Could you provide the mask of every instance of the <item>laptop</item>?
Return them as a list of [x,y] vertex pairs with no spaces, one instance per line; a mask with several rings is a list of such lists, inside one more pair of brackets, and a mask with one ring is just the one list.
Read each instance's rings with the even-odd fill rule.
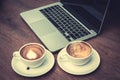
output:
[[86,40],[91,38],[99,34],[101,30],[108,7],[110,0],[59,0],[61,1],[57,2],[47,5],[40,7],[27,11],[20,13],[20,14],[23,19],[28,25],[31,29],[38,37],[48,49],[52,52],[59,50],[64,47],[71,41],[78,40]]

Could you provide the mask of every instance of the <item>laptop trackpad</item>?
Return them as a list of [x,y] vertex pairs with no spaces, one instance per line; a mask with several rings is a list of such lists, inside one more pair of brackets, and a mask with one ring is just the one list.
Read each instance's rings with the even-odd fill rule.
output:
[[33,32],[37,34],[37,36],[42,36],[46,35],[55,31],[56,29],[50,22],[44,19],[42,20],[41,20],[34,22],[30,24],[30,28],[34,31]]
[[49,50],[53,52],[62,48],[65,47],[66,44],[68,44],[68,40],[60,33],[56,31],[57,32],[54,32],[50,34],[46,35],[42,37],[41,36],[41,40]]

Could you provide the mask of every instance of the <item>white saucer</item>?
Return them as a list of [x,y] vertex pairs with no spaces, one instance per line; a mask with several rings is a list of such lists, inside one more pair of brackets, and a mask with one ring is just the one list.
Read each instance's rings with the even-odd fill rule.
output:
[[92,58],[90,62],[86,64],[81,66],[77,66],[72,64],[68,61],[65,61],[61,60],[61,55],[65,54],[65,49],[62,49],[59,53],[57,57],[57,61],[59,66],[66,72],[74,75],[83,75],[88,74],[96,70],[98,67],[100,63],[100,57],[96,50],[92,51],[94,52],[92,56]]
[[13,57],[11,64],[12,67],[14,71],[20,75],[28,77],[36,77],[44,74],[51,70],[53,66],[55,61],[54,58],[53,54],[48,51],[47,50],[46,60],[40,67],[34,68],[27,70],[27,66],[24,64],[19,60],[15,57]]

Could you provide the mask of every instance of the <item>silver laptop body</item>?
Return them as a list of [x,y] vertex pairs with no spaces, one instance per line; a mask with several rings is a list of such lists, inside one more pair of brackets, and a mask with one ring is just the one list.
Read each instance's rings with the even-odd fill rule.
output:
[[[98,11],[92,7],[90,7],[90,5],[89,6],[86,6],[86,4],[88,4],[88,2],[87,3],[85,2],[85,5],[84,4],[79,4],[77,1],[79,1],[79,0],[73,0],[76,1],[76,3],[73,2],[70,2],[70,0],[65,0],[65,3],[64,0],[61,1],[61,2],[52,3],[53,3],[45,6],[42,6],[42,7],[36,8],[28,11],[23,12],[20,14],[23,19],[28,25],[31,29],[38,37],[49,50],[53,52],[57,51],[58,50],[66,46],[65,46],[67,43],[69,43],[70,41],[73,41],[73,40],[85,40],[95,36],[100,32],[105,16],[108,7],[108,4],[109,4],[109,0],[107,0],[107,3],[104,4],[104,3],[101,3],[102,5],[105,5],[104,11],[103,11],[103,14]],[[82,36],[82,37],[76,39],[70,38],[70,40],[66,39],[66,37],[57,28],[53,23],[51,23],[51,21],[40,11],[53,6],[52,6],[59,5],[61,8],[67,12],[67,14],[69,14],[71,17],[73,17],[77,23],[78,23],[81,25],[91,34],[86,35],[86,36]],[[92,21],[92,19],[89,19],[89,21],[93,22],[93,25],[91,25],[92,23],[89,24],[90,23],[85,20],[82,21],[80,20],[80,17],[78,17],[76,18],[76,16],[71,13],[74,12],[74,11],[71,12],[68,9],[66,9],[66,7],[64,7],[64,5],[69,5],[67,7],[70,7],[70,6],[77,6],[77,7],[81,7],[86,10],[86,12],[90,13],[91,15],[93,15],[94,18],[96,18],[96,20],[94,21],[94,20]],[[90,28],[92,26],[93,28],[94,26],[96,27],[96,26],[99,26],[99,27],[97,27],[97,29],[94,28],[92,29],[92,28]],[[95,21],[98,20],[99,21],[99,24],[97,24],[97,22],[95,22]],[[69,35],[67,33],[64,34]],[[94,22],[96,23],[95,25]],[[99,2],[100,0],[98,0]],[[68,3],[67,1],[69,1]],[[99,16],[101,16],[99,17]],[[84,21],[86,21],[84,22]],[[71,0],[72,1],[72,0]],[[83,0],[84,1],[84,0]],[[96,0],[97,1],[97,0]],[[83,15],[84,16],[84,15]],[[96,24],[97,24],[97,25]],[[72,27],[72,26],[71,26]],[[98,29],[98,30],[97,30]],[[79,34],[79,33],[78,34]]]

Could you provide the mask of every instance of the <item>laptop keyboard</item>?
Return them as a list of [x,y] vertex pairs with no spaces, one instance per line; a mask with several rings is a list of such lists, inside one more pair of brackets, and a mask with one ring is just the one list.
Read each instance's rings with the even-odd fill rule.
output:
[[56,5],[51,7],[50,7],[40,10],[41,13],[48,18],[48,20],[52,22],[59,31],[70,41],[83,37],[91,33],[87,30],[79,23],[70,15],[62,8],[58,5]]

